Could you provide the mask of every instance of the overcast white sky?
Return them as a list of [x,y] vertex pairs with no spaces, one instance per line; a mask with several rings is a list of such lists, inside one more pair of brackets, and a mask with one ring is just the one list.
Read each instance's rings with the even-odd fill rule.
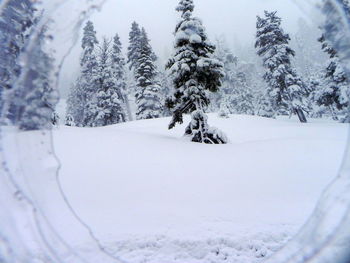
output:
[[[264,10],[277,10],[280,17],[283,17],[283,25],[286,31],[290,33],[295,33],[297,23],[300,17],[308,19],[311,13],[311,3],[317,3],[317,0],[195,0],[195,10],[194,15],[202,19],[210,38],[214,41],[217,36],[224,35],[229,44],[233,46],[238,41],[243,45],[248,45],[252,46],[254,42],[256,15],[262,15]],[[175,10],[179,0],[108,0],[100,12],[93,15],[91,19],[94,23],[100,39],[102,36],[113,37],[115,33],[119,34],[125,48],[128,44],[128,36],[132,22],[136,21],[145,28],[148,33],[152,45],[157,55],[164,60],[172,50],[173,36],[175,25],[179,18],[179,14]],[[77,46],[70,59],[67,60],[65,71],[65,79],[62,83],[65,85],[75,78],[75,74],[78,62],[81,45]]]
[[[263,14],[263,10],[277,10],[279,14],[284,20],[284,25],[287,31],[293,31],[300,16],[306,16],[292,0],[195,0],[195,15],[202,19],[205,26],[211,38],[222,34],[226,35],[228,42],[232,43],[235,38],[244,44],[252,45],[255,32],[256,15]],[[153,45],[157,53],[161,56],[164,49],[171,48],[173,38],[172,33],[179,16],[179,14],[174,10],[179,0],[109,0],[105,5],[100,13],[98,13],[92,17],[99,35],[113,36],[117,32],[119,33],[125,46],[127,44],[129,31],[131,24],[134,20],[146,28]],[[294,0],[303,6],[307,13],[310,7],[307,4],[308,0]]]

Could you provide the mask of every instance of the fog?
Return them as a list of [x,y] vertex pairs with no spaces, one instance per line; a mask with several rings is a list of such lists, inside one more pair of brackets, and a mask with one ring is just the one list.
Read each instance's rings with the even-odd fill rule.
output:
[[[315,13],[316,9],[315,4],[319,1],[313,0],[216,0],[195,0],[195,10],[194,15],[202,19],[204,25],[211,40],[214,41],[218,37],[224,36],[227,42],[236,53],[239,52],[237,47],[253,48],[256,28],[256,15],[263,15],[264,10],[271,11],[275,9],[283,20],[283,27],[287,33],[293,34],[296,32],[299,19],[302,18],[311,24],[316,16]],[[153,47],[160,60],[160,64],[163,64],[172,52],[173,35],[172,34],[179,15],[175,10],[178,0],[108,0],[99,13],[95,13],[91,18],[95,25],[99,40],[104,36],[111,38],[117,33],[119,33],[125,50],[128,44],[128,36],[132,22],[136,21],[147,31]],[[74,81],[78,72],[80,50],[80,42],[76,47],[64,66],[60,90],[62,95],[66,95],[72,81]],[[241,54],[235,54],[239,57]]]

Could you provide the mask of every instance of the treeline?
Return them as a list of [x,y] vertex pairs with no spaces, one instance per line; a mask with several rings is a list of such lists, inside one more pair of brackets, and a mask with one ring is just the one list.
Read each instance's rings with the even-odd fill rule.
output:
[[330,116],[335,120],[350,123],[349,109],[350,83],[340,63],[336,52],[322,35],[318,40],[322,45],[322,50],[329,56],[329,60],[327,64],[323,69],[314,71],[309,73],[310,78],[305,80],[300,76],[296,69],[292,60],[295,55],[295,51],[291,48],[289,35],[285,33],[281,26],[281,18],[277,16],[276,12],[269,12],[265,11],[265,17],[258,17],[257,26],[257,38],[255,46],[257,50],[257,54],[262,58],[265,73],[263,77],[268,85],[262,97],[263,97],[259,112],[262,116],[271,117],[278,115],[285,115],[296,114],[299,118],[301,122],[307,122],[306,117],[320,118],[326,116]]
[[[223,40],[218,40],[215,45],[210,42],[200,19],[193,16],[194,6],[193,0],[180,0],[176,9],[181,15],[181,19],[175,28],[175,40],[174,53],[165,67],[157,67],[157,57],[151,46],[146,30],[134,22],[131,27],[126,57],[124,57],[122,44],[117,34],[111,39],[98,40],[92,22],[88,22],[85,27],[81,44],[82,51],[79,75],[71,89],[67,103],[66,125],[84,127],[104,126],[137,119],[149,119],[167,116],[173,116],[170,127],[182,122],[182,114],[192,114],[192,123],[185,132],[194,134],[200,125],[204,130],[196,133],[218,138],[222,137],[207,125],[205,113],[218,111],[220,116],[227,117],[231,114],[243,114],[270,117],[296,115],[301,122],[307,122],[308,118],[331,118],[336,121],[350,122],[349,109],[349,100],[350,86],[336,51],[321,33],[318,37],[319,47],[309,47],[309,42],[305,40],[310,34],[298,35],[296,49],[291,46],[291,38],[282,28],[281,19],[276,12],[265,12],[264,17],[257,17],[257,29],[255,45],[257,55],[253,63],[246,63],[235,55]],[[32,1],[26,0],[14,0],[8,2],[3,10],[0,22],[0,37],[2,44],[0,51],[0,108],[2,119],[2,125],[14,125],[23,130],[47,129],[58,123],[58,116],[55,112],[58,96],[54,84],[54,61],[46,50],[46,40],[55,36],[48,36],[46,27],[41,25],[42,13],[36,9]],[[327,54],[326,65],[313,65],[312,59],[319,54]],[[207,140],[197,136],[193,135],[194,140]],[[292,58],[299,53],[303,60]],[[327,22],[331,28],[332,19],[328,18]],[[321,29],[326,30],[325,24]]]
[[[129,43],[127,57],[127,62],[123,55],[121,42],[117,33],[112,40],[104,38],[100,44],[97,39],[93,24],[90,20],[84,28],[82,43],[83,52],[80,61],[80,74],[71,90],[67,103],[67,108],[66,125],[84,127],[93,127],[104,126],[132,120],[133,116],[131,102],[135,101],[136,107],[136,119],[150,119],[165,116],[162,88],[160,84],[161,80],[161,75],[156,66],[157,57],[152,48],[146,30],[134,22],[129,35]],[[132,74],[133,81],[127,81],[128,72]],[[134,95],[134,100],[129,99]],[[127,72],[127,64],[129,71]]]
[[[336,121],[350,123],[349,112],[350,83],[344,72],[336,51],[332,48],[331,44],[327,42],[322,33],[312,41],[312,45],[298,35],[296,45],[300,54],[293,49],[290,36],[286,34],[281,26],[282,19],[278,17],[276,12],[265,12],[264,17],[257,17],[257,30],[255,48],[260,60],[253,58],[253,62],[248,63],[235,56],[224,40],[219,39],[216,44],[215,58],[222,62],[225,74],[220,90],[216,93],[211,94],[211,104],[208,111],[219,112],[219,116],[226,117],[230,114],[238,114],[255,115],[272,118],[283,116],[297,115],[302,122],[306,122],[308,118],[330,118]],[[318,55],[324,57],[321,64],[316,60]],[[314,42],[319,44],[314,46]],[[301,26],[306,27],[303,23]]]

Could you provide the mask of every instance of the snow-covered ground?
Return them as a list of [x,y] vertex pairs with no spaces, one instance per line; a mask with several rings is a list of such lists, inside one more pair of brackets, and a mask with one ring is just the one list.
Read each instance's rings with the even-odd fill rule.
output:
[[64,189],[73,207],[83,220],[90,225],[97,236],[127,262],[182,263],[231,262],[250,263],[259,262],[282,246],[302,225],[311,213],[323,189],[335,177],[340,166],[345,145],[348,125],[314,120],[307,124],[301,124],[294,120],[285,119],[275,120],[249,116],[232,116],[228,119],[220,119],[211,113],[208,124],[218,127],[229,136],[230,145],[207,145],[192,143],[182,136],[189,119],[185,118],[185,124],[169,131],[167,127],[170,120],[166,118],[162,119],[131,122],[102,128],[85,128],[61,127],[53,132],[56,151],[63,164],[60,175]]

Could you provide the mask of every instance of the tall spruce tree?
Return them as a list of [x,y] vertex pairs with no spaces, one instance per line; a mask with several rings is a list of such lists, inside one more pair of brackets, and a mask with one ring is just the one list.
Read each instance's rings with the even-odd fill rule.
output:
[[203,26],[201,20],[192,16],[194,9],[194,5],[193,0],[180,0],[176,10],[181,13],[181,20],[177,25],[175,29],[175,54],[169,61],[167,65],[173,77],[175,91],[172,98],[167,101],[167,106],[173,109],[173,117],[169,127],[171,129],[178,123],[183,123],[183,114],[192,113],[191,118],[191,122],[186,129],[186,135],[190,136],[192,141],[196,142],[212,144],[226,143],[227,139],[225,135],[216,129],[209,127],[207,121],[207,117],[204,112],[210,101],[208,92],[217,92],[221,84],[221,80],[224,75],[222,63],[212,57],[216,47],[209,42]]
[[248,85],[246,75],[244,72],[240,71],[235,75],[233,94],[230,96],[233,110],[233,113],[240,114],[250,115],[254,115],[254,104],[253,106],[254,97],[251,89]]
[[164,70],[163,70],[158,73],[158,77],[161,88],[161,100],[163,108],[163,111],[162,116],[166,117],[170,117],[172,114],[169,108],[165,106],[166,104],[167,99],[172,95],[174,90],[173,85],[173,84],[169,75],[168,71]]
[[147,34],[143,27],[141,34],[140,44],[141,44],[140,54],[139,58],[137,62],[137,66],[135,75],[137,88],[135,96],[136,98],[137,111],[136,114],[137,119],[148,119],[157,118],[161,117],[162,113],[162,106],[161,99],[160,86],[157,82],[156,78],[157,76],[157,72],[156,67],[153,61],[153,52],[151,47],[149,41]]
[[32,1],[28,0],[11,0],[6,3],[1,13],[0,28],[0,40],[1,44],[0,53],[0,115],[3,115],[10,123],[14,124],[19,108],[16,106],[19,105],[21,99],[16,93],[10,98],[11,102],[5,110],[4,107],[4,97],[6,92],[11,90],[21,71],[21,67],[18,60],[20,55],[24,48],[26,40],[32,26],[33,26],[35,18],[34,17],[35,8]]
[[285,34],[281,26],[281,18],[277,17],[276,12],[269,12],[265,11],[265,18],[257,17],[257,38],[255,46],[257,50],[258,55],[262,57],[264,66],[266,70],[264,78],[268,84],[268,91],[267,93],[271,100],[271,104],[276,114],[288,115],[289,114],[297,114],[301,122],[307,122],[304,111],[307,111],[308,104],[307,101],[307,91],[305,85],[292,66],[291,59],[295,54],[289,45],[290,38],[288,34]]
[[96,46],[98,43],[96,36],[96,32],[92,22],[89,20],[84,28],[84,33],[82,41],[83,54],[81,60],[81,75],[79,81],[80,81],[79,85],[81,85],[83,93],[83,103],[84,107],[83,116],[83,126],[88,126],[92,127],[95,126],[95,117],[98,111],[96,94],[99,86],[99,73],[98,60],[96,54]]
[[81,88],[79,85],[79,79],[76,79],[74,83],[71,86],[68,95],[66,105],[66,124],[69,126],[76,126],[81,127],[83,118],[84,105],[82,102],[83,96]]
[[140,56],[141,48],[141,30],[139,24],[133,21],[132,25],[131,30],[129,34],[129,43],[127,55],[127,62],[129,65],[129,69],[134,71],[138,68],[138,64]]
[[115,124],[120,123],[126,121],[125,110],[123,106],[124,105],[124,101],[120,87],[117,82],[114,76],[113,72],[111,56],[110,41],[105,38],[102,43],[99,54],[98,86],[96,99],[97,109],[95,117],[93,119],[91,126],[103,126]]
[[77,126],[93,126],[95,117],[98,109],[97,106],[97,100],[96,96],[98,85],[98,63],[96,55],[96,46],[98,43],[95,30],[92,22],[89,20],[84,28],[82,43],[83,52],[80,61],[80,68],[81,66],[80,74],[72,89],[67,102],[68,102],[67,114],[71,115],[74,121]]
[[217,39],[216,49],[214,55],[215,58],[220,61],[223,65],[223,70],[225,75],[222,79],[222,85],[219,92],[215,93],[211,93],[211,104],[213,104],[212,109],[213,111],[217,111],[217,107],[219,110],[222,114],[220,115],[226,115],[223,113],[227,112],[227,114],[234,114],[233,104],[234,104],[233,100],[235,76],[236,75],[238,59],[228,47],[224,39]]
[[[316,90],[316,94],[315,97],[319,105],[328,108],[331,113],[334,120],[339,120],[338,115],[347,115],[345,111],[349,107],[350,83],[347,78],[343,68],[340,62],[336,52],[326,40],[323,35],[319,40],[322,44],[322,50],[329,55],[330,59],[327,67],[325,70],[323,78],[324,85],[320,89]],[[347,117],[343,117],[342,121],[346,121]]]
[[128,93],[126,82],[126,74],[125,69],[126,63],[122,53],[122,45],[118,34],[117,33],[113,39],[113,44],[111,54],[112,69],[116,87],[120,93],[118,97],[122,98],[124,108],[126,113],[125,120],[132,120],[132,116],[128,95],[129,91]]

